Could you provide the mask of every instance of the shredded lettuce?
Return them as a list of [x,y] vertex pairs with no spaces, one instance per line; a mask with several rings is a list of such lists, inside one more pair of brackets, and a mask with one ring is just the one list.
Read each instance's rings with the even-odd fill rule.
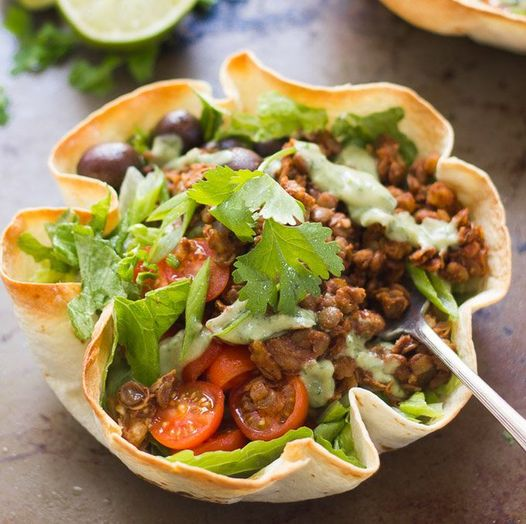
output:
[[301,132],[308,133],[326,128],[328,120],[327,112],[323,109],[305,106],[275,91],[269,91],[261,95],[259,99],[256,114],[234,113],[228,125],[217,133],[216,138],[221,138],[227,136],[235,136],[246,137],[256,142],[291,136]]
[[189,279],[182,279],[167,286],[148,292],[143,299],[135,301],[122,297],[116,297],[114,303],[114,315],[118,341],[126,350],[126,358],[130,366],[133,377],[140,382],[149,386],[160,376],[159,348],[159,339],[177,319],[184,309],[189,289]]
[[202,106],[202,110],[200,118],[200,122],[205,142],[213,139],[217,131],[222,124],[225,111],[213,103],[207,96],[195,91],[194,91],[201,101]]
[[181,451],[166,458],[171,462],[181,462],[193,466],[200,467],[219,474],[238,477],[249,477],[274,461],[279,458],[287,443],[297,439],[312,438],[313,434],[312,430],[306,427],[302,427],[297,429],[289,431],[280,437],[269,441],[253,441],[240,449],[232,451],[216,451],[206,452],[196,456],[191,450]]
[[400,147],[399,152],[409,166],[413,163],[418,153],[415,143],[406,135],[399,130],[399,124],[405,115],[403,107],[393,107],[384,111],[372,113],[366,116],[362,116],[351,113],[344,113],[337,118],[333,125],[332,131],[334,135],[340,142],[346,143],[352,143],[360,147],[373,143],[380,135],[388,135],[397,141]]
[[440,418],[443,414],[443,408],[442,403],[428,403],[424,392],[415,392],[410,398],[404,401],[399,404],[399,409],[405,416],[411,420],[419,422],[425,422]]
[[358,467],[364,467],[356,454],[350,421],[349,408],[344,406],[340,401],[334,401],[325,411],[319,419],[319,423],[314,430],[314,439],[327,450],[341,459]]
[[447,314],[450,318],[454,320],[458,319],[458,305],[451,291],[451,285],[434,273],[428,272],[411,264],[407,264],[407,270],[412,280],[419,292],[424,296],[441,311]]
[[109,300],[115,296],[127,296],[127,289],[125,284],[119,276],[117,270],[120,258],[115,252],[109,241],[102,238],[75,232],[74,236],[76,251],[78,256],[82,286],[81,293],[68,304],[68,313],[76,336],[81,340],[87,340],[91,335],[95,321],[95,314],[100,312]]
[[210,273],[210,258],[207,259],[194,278],[190,286],[186,303],[185,318],[185,331],[181,353],[179,357],[180,362],[184,360],[192,343],[201,332],[203,327],[202,321],[206,300],[209,283]]

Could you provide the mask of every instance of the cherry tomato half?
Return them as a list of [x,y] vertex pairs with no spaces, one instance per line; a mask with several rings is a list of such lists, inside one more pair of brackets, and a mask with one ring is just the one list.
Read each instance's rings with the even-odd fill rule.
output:
[[202,443],[216,432],[222,420],[224,409],[224,395],[220,388],[213,384],[197,381],[178,386],[174,391],[169,406],[158,410],[155,415],[150,430],[153,437],[164,446],[176,450],[187,449],[195,447]]
[[239,429],[235,428],[231,428],[216,434],[202,444],[193,449],[195,455],[210,451],[215,451],[219,450],[226,451],[231,451],[242,448],[247,443],[247,439]]
[[252,440],[271,440],[282,435],[291,429],[297,428],[303,425],[307,417],[308,409],[308,393],[303,383],[298,376],[276,383],[259,376],[244,384],[231,392],[229,404],[231,413],[236,424],[246,437]]
[[215,384],[225,391],[247,381],[252,371],[257,368],[250,358],[250,353],[247,346],[226,346],[226,344],[217,357],[209,367],[207,373],[207,380],[212,383]]
[[191,382],[197,380],[210,366],[218,356],[223,349],[228,346],[217,339],[213,339],[209,346],[201,356],[187,364],[182,371],[182,377],[184,382]]
[[[214,259],[215,253],[210,247],[207,241],[203,239],[191,239],[190,241],[194,249],[182,258],[178,267],[174,268],[167,263],[165,258],[157,263],[159,270],[159,274],[156,280],[152,281],[146,281],[145,286],[148,290],[166,286],[180,278],[191,277],[195,276],[208,257],[211,258],[210,269],[210,277],[206,300],[210,301],[218,297],[223,291],[227,285],[230,277],[230,267],[218,264]],[[142,262],[137,265],[134,275],[136,280],[138,273],[142,271]]]

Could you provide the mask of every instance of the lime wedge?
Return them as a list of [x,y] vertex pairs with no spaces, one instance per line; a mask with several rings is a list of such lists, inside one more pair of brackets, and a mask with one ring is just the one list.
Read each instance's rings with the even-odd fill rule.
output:
[[57,0],[59,6],[65,17],[81,37],[98,46],[108,48],[121,48],[130,49],[161,37],[169,30],[195,5],[197,0]]
[[55,0],[18,0],[19,3],[24,7],[29,10],[39,10],[49,8],[55,4]]

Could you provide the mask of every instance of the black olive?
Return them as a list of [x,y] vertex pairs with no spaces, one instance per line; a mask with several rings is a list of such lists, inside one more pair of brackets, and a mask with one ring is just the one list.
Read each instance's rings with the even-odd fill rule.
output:
[[269,156],[279,151],[282,147],[288,140],[288,137],[284,137],[282,138],[274,139],[262,142],[258,142],[254,144],[254,149],[257,153],[263,157]]
[[108,142],[96,145],[86,150],[80,159],[77,166],[77,171],[79,175],[85,176],[102,180],[118,190],[124,178],[127,169],[131,166],[140,167],[141,163],[139,155],[129,144],[120,142]]
[[200,146],[204,142],[203,132],[199,120],[192,114],[185,110],[176,110],[168,113],[157,123],[153,131],[153,136],[157,136],[165,134],[175,134],[179,136],[183,143],[183,153],[194,147]]
[[219,140],[217,143],[217,147],[222,150],[227,149],[231,149],[235,147],[239,147],[244,148],[251,149],[251,142],[247,139],[240,137],[229,137]]
[[231,149],[233,156],[231,161],[226,165],[234,170],[238,170],[245,169],[253,171],[257,169],[262,162],[262,158],[255,152],[245,148],[239,147],[235,147]]

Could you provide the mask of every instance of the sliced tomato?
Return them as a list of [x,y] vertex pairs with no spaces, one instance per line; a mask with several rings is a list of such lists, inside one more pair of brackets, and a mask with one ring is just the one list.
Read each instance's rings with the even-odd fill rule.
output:
[[211,258],[210,269],[210,278],[206,301],[210,301],[218,297],[227,286],[230,276],[230,267],[218,264],[214,259],[215,253],[210,247],[207,241],[203,239],[193,239],[191,241],[195,247],[194,251],[183,258],[177,268],[170,267],[164,260],[159,263],[159,273],[164,275],[168,284],[178,279],[186,277],[194,277],[206,260],[207,258]]
[[193,448],[201,444],[216,432],[222,420],[224,409],[224,395],[220,388],[213,384],[197,381],[177,386],[172,395],[169,407],[159,409],[154,416],[150,431],[153,437],[163,445],[171,449],[177,450]]
[[215,384],[225,391],[237,386],[247,381],[252,372],[256,367],[250,357],[250,353],[247,346],[232,346],[224,345],[224,347],[208,369],[207,374],[207,380],[212,383]]
[[187,364],[182,371],[182,377],[184,382],[191,382],[197,380],[210,366],[218,356],[223,349],[228,346],[217,339],[213,339],[209,346],[201,356]]
[[[166,286],[175,281],[181,278],[189,277],[193,278],[197,273],[208,257],[211,258],[210,269],[210,278],[206,301],[210,301],[216,298],[223,292],[227,285],[230,277],[230,267],[218,264],[215,260],[215,253],[210,247],[208,243],[205,239],[190,239],[191,244],[194,249],[182,258],[178,267],[174,268],[167,263],[165,258],[158,263],[159,273],[157,279],[153,280],[146,280],[144,286],[148,290]],[[141,261],[135,269],[134,276],[135,281],[139,272],[143,271],[143,265]]]
[[231,413],[236,424],[246,437],[252,440],[271,440],[282,435],[291,429],[298,428],[305,423],[308,412],[308,394],[303,382],[296,376],[277,383],[270,381],[261,376],[259,376],[244,384],[231,392],[229,404]]
[[232,428],[218,433],[197,447],[193,449],[194,454],[197,455],[205,452],[221,450],[224,451],[231,451],[242,448],[247,443],[247,439],[239,429],[235,428]]

